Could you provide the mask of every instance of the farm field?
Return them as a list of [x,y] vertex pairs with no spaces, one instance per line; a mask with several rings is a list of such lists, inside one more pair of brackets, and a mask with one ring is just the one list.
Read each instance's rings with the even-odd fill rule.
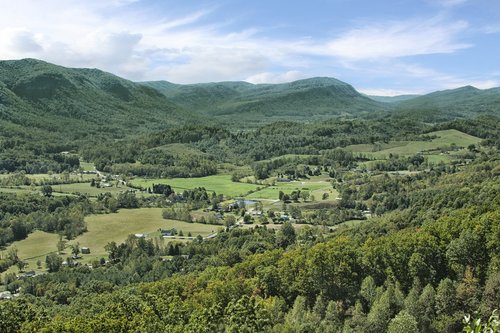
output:
[[231,175],[215,175],[211,176],[194,178],[183,178],[161,179],[154,179],[136,178],[130,182],[135,186],[150,187],[154,184],[168,184],[176,191],[181,192],[186,189],[191,189],[199,187],[203,187],[210,192],[215,192],[218,194],[222,194],[233,197],[240,196],[244,196],[249,192],[257,189],[259,185],[244,183],[232,182]]
[[289,194],[293,191],[299,190],[304,191],[309,191],[311,195],[315,196],[316,200],[320,199],[323,194],[328,192],[331,199],[335,199],[339,194],[333,189],[331,184],[325,178],[317,177],[313,177],[312,179],[304,181],[281,182],[277,182],[274,186],[270,186],[250,194],[245,198],[251,199],[255,199],[278,200],[280,190],[286,194]]
[[102,193],[110,192],[115,195],[124,191],[129,190],[135,190],[128,187],[122,185],[118,187],[113,186],[109,187],[103,187],[99,188],[90,186],[90,183],[74,183],[70,184],[52,185],[53,191],[56,193],[74,194],[77,193],[85,194],[89,196],[95,197]]
[[[381,150],[374,151],[374,146],[367,144],[346,146],[346,149],[353,152],[362,153],[376,159],[383,159],[388,158],[389,154],[402,155],[412,155],[417,153],[436,149],[440,147],[447,146],[454,144],[460,147],[466,147],[471,144],[475,144],[480,143],[481,139],[456,130],[442,130],[444,131],[439,131],[428,133],[429,136],[436,136],[438,137],[430,141],[407,141],[393,142],[380,145]],[[440,157],[433,157],[428,160],[431,162],[436,162],[440,160],[445,160],[450,157],[441,155]],[[426,157],[440,156],[431,154]]]
[[[33,270],[38,271],[44,271],[37,269],[36,260],[42,260],[42,266],[44,268],[45,256],[53,252],[57,252],[57,243],[59,239],[59,235],[40,231],[36,231],[30,234],[29,234],[27,238],[23,240],[17,241],[8,246],[6,250],[0,252],[3,256],[10,249],[14,247],[18,250],[18,256],[21,260],[26,261],[28,265],[25,269],[25,271]],[[17,267],[13,266],[6,271],[7,273],[12,272],[18,273]]]
[[139,209],[121,209],[118,213],[112,214],[92,215],[85,218],[88,231],[67,244],[74,244],[79,243],[81,247],[89,247],[91,251],[91,255],[83,255],[84,261],[91,261],[103,257],[107,257],[107,252],[103,249],[108,243],[113,241],[120,243],[126,240],[129,235],[139,233],[148,235],[155,234],[159,228],[168,229],[175,228],[179,231],[182,230],[185,236],[190,232],[194,237],[198,235],[206,236],[217,231],[218,226],[193,223],[189,223],[181,221],[163,219],[162,214],[162,208],[141,208]]
[[84,171],[93,171],[95,170],[95,166],[94,163],[84,162],[80,162],[80,168]]

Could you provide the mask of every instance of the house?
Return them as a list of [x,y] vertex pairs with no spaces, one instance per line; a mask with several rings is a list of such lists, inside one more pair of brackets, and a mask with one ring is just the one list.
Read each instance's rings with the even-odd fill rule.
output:
[[3,291],[5,292],[0,292],[0,300],[9,300],[13,298],[13,296],[10,291]]
[[160,229],[160,232],[163,237],[168,236],[166,237],[170,236],[173,236],[177,234],[177,230],[174,228],[170,229]]
[[80,249],[82,254],[90,254],[90,248],[87,247],[83,247]]
[[282,214],[279,219],[281,221],[287,221],[291,218],[286,214]]
[[254,216],[259,217],[263,216],[263,215],[262,211],[258,210],[253,210],[252,212],[251,210],[251,215]]
[[138,233],[134,235],[136,236],[134,237],[139,238],[145,238],[145,234],[139,233]]
[[23,278],[30,278],[35,276],[36,274],[34,270],[26,272],[19,277]]

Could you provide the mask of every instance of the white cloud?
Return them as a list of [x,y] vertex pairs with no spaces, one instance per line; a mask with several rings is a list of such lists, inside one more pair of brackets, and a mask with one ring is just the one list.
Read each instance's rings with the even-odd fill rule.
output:
[[440,18],[434,18],[429,20],[413,20],[392,22],[367,26],[351,30],[326,44],[325,53],[351,61],[368,60],[377,60],[383,58],[395,58],[409,56],[443,53],[451,53],[472,45],[456,42],[457,37],[468,27],[468,23],[464,21],[447,22]]
[[[334,38],[319,40],[312,38],[283,39],[263,38],[258,27],[247,27],[240,30],[223,31],[224,22],[214,21],[212,16],[216,11],[215,7],[199,8],[183,14],[161,14],[148,12],[147,7],[135,8],[137,0],[82,0],[12,1],[0,0],[0,59],[32,57],[71,67],[96,67],[135,80],[157,80],[162,79],[180,83],[186,83],[228,80],[245,80],[255,83],[277,83],[306,78],[313,68],[329,67],[344,69],[359,73],[369,73],[374,76],[417,78],[431,82],[435,86],[446,87],[461,81],[455,77],[434,71],[416,64],[401,63],[399,58],[410,56],[454,52],[471,46],[459,41],[461,34],[468,30],[468,23],[439,17],[401,21],[370,23],[345,32]],[[457,5],[464,0],[444,0],[440,2]],[[497,82],[477,79],[483,86]]]
[[432,3],[437,4],[441,6],[448,7],[452,7],[456,6],[461,5],[468,1],[469,0],[432,0]]
[[259,73],[252,75],[246,78],[245,81],[256,84],[267,83],[278,83],[289,82],[298,80],[303,79],[308,76],[303,73],[299,71],[293,70],[282,73],[268,72]]

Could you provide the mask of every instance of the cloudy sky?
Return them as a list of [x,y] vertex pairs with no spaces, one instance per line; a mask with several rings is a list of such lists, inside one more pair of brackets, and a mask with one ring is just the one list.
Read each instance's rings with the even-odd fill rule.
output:
[[255,83],[276,83],[317,76],[331,76],[350,83],[362,92],[381,95],[420,93],[457,87],[470,84],[480,88],[500,87],[500,0],[309,0],[305,1],[257,0],[177,0],[0,0],[0,59],[36,58],[69,67],[95,67],[135,81],[160,80],[183,83],[243,80]]

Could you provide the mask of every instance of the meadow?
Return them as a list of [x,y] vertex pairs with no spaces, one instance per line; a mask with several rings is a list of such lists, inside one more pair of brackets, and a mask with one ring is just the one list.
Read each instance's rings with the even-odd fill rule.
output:
[[[346,149],[353,152],[360,153],[375,159],[385,159],[389,157],[389,154],[404,156],[409,155],[413,155],[420,152],[433,151],[443,147],[448,147],[454,144],[458,147],[466,148],[468,145],[480,143],[481,139],[465,133],[453,129],[451,130],[436,131],[426,134],[430,136],[438,136],[430,141],[397,141],[378,145],[364,144],[347,146]],[[449,156],[436,154],[425,155],[429,158],[429,162],[434,163],[441,161],[445,162],[449,160]]]
[[323,194],[324,193],[328,193],[330,199],[334,199],[339,195],[332,187],[331,183],[326,179],[330,179],[326,177],[312,177],[311,179],[302,181],[282,182],[276,182],[275,185],[267,187],[250,194],[245,198],[252,199],[279,200],[279,192],[281,191],[286,194],[289,194],[293,191],[299,190],[302,191],[309,191],[310,195],[314,196],[316,200],[320,200]]
[[89,255],[83,255],[85,262],[107,257],[107,252],[103,249],[108,243],[113,241],[118,244],[126,240],[129,235],[134,234],[143,234],[152,236],[158,236],[157,232],[159,228],[166,229],[176,228],[179,232],[181,229],[186,237],[190,231],[193,237],[200,235],[204,237],[217,231],[218,226],[163,219],[162,214],[162,208],[140,208],[138,209],[122,209],[117,212],[119,213],[109,214],[92,215],[85,218],[88,231],[67,243],[69,245],[78,243],[82,247],[89,247],[91,252]]
[[[27,238],[13,243],[6,248],[6,250],[0,252],[3,257],[9,250],[13,248],[17,249],[18,257],[28,264],[24,271],[34,270],[39,272],[45,269],[38,269],[36,263],[39,259],[42,263],[42,267],[44,268],[45,256],[49,254],[57,251],[57,244],[59,239],[59,235],[40,231],[36,231],[30,234],[29,234]],[[18,268],[15,266],[11,266],[4,274],[12,272],[18,273]]]
[[130,181],[135,186],[140,186],[145,188],[150,187],[154,184],[168,184],[177,192],[181,192],[187,189],[191,189],[199,187],[204,187],[207,191],[232,197],[245,196],[248,192],[256,190],[259,186],[254,184],[235,182],[231,181],[231,175],[215,175],[211,176],[194,178],[149,179],[143,178],[137,178]]

